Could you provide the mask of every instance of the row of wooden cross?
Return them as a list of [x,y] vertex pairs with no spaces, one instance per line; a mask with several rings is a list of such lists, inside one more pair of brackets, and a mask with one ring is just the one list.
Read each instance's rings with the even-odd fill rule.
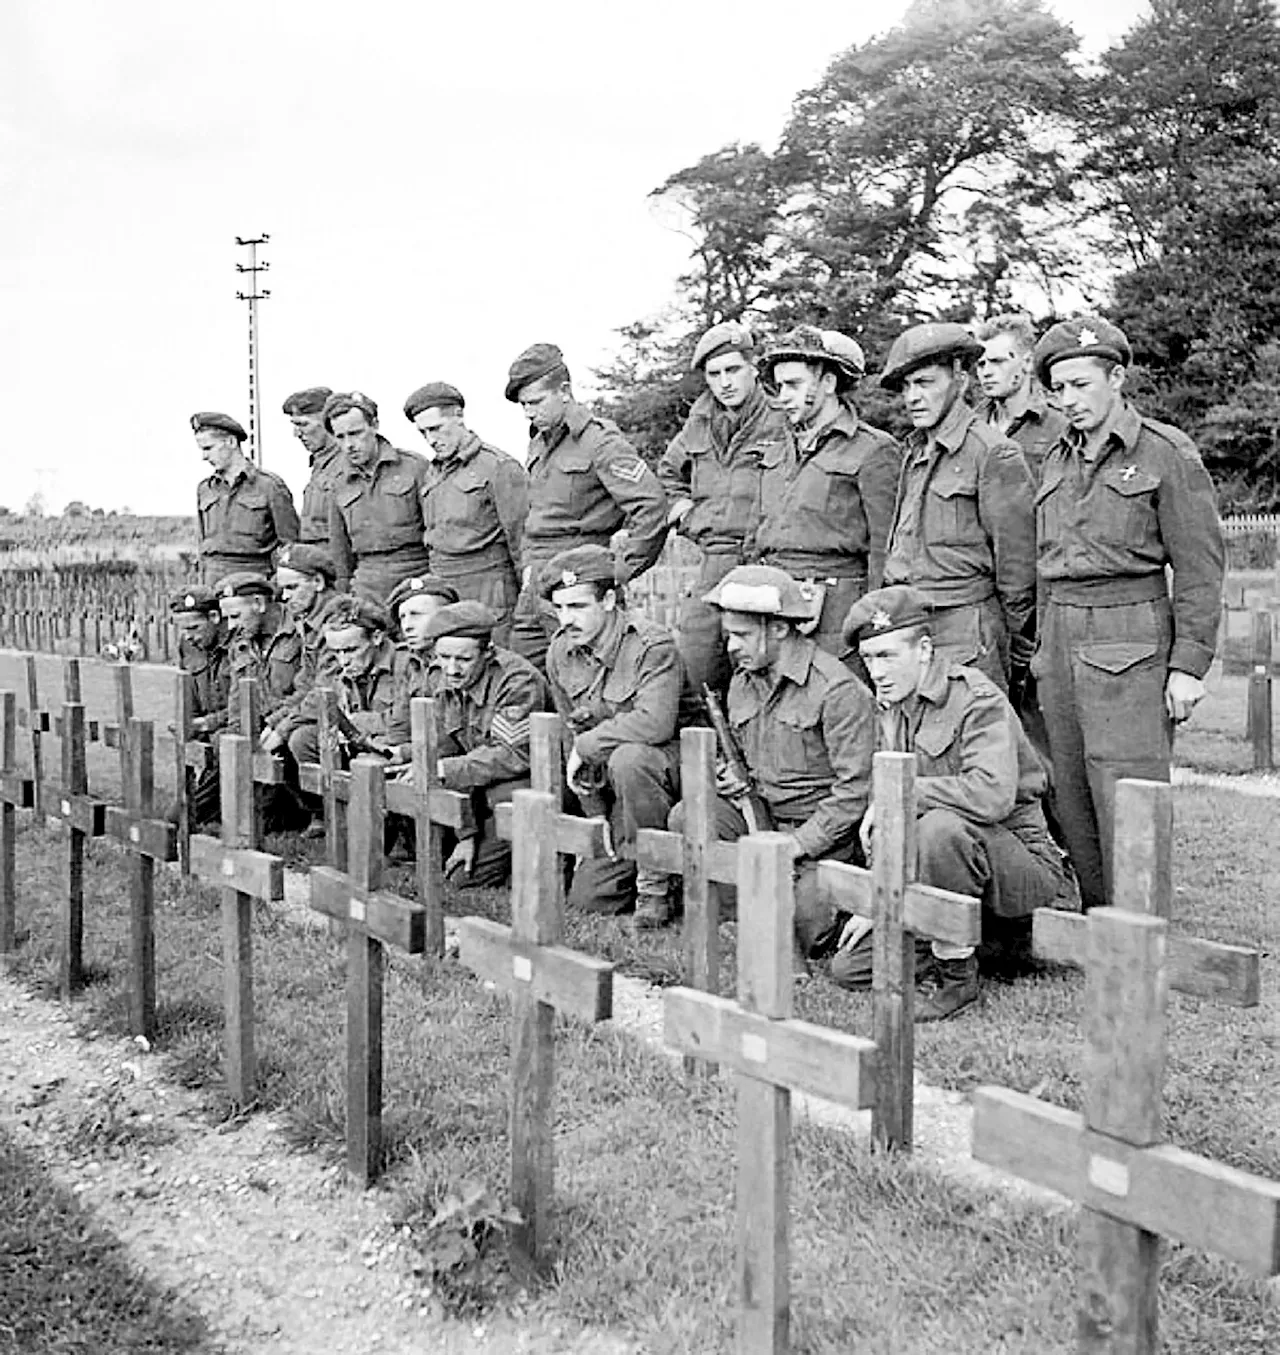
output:
[[[714,736],[693,728],[682,733],[687,814],[685,833],[641,832],[638,859],[684,877],[689,986],[665,993],[665,1038],[698,1070],[714,1061],[733,1070],[739,1087],[740,1349],[786,1351],[789,1314],[787,1220],[792,1091],[872,1113],[873,1138],[890,1147],[909,1148],[912,1135],[914,935],[973,945],[980,926],[979,902],[914,883],[914,758],[882,753],[875,762],[877,850],[872,871],[824,862],[819,882],[831,903],[875,918],[874,1038],[869,1041],[792,1018],[791,948],[794,902],[792,840],[768,833],[727,845],[711,837]],[[1126,781],[1117,791],[1115,907],[1081,915],[1043,911],[1034,920],[1036,953],[1086,970],[1084,1112],[1076,1115],[1008,1090],[984,1088],[975,1093],[974,1156],[1082,1202],[1080,1349],[1154,1352],[1159,1237],[1174,1237],[1268,1275],[1280,1272],[1280,1186],[1164,1145],[1161,1114],[1167,989],[1244,1006],[1258,1001],[1257,953],[1170,934],[1172,799],[1166,785]],[[381,759],[362,757],[342,772],[322,735],[323,764],[304,770],[304,784],[326,797],[330,865],[312,870],[312,906],[346,929],[348,949],[348,1164],[357,1180],[371,1182],[381,1161],[383,947],[440,954],[444,941],[439,835],[471,826],[470,801],[437,785],[432,707],[414,702],[415,757],[409,781],[387,781]],[[558,721],[547,715],[534,720],[534,785],[499,814],[499,829],[513,839],[512,926],[465,918],[458,925],[462,961],[512,994],[511,1192],[523,1222],[512,1240],[517,1259],[533,1267],[545,1253],[552,1196],[553,1012],[597,1023],[612,1015],[612,967],[564,948],[562,856],[596,856],[608,850],[602,822],[562,814]],[[83,921],[84,838],[110,832],[130,850],[134,928],[130,1018],[140,1034],[153,1030],[155,992],[150,924],[154,863],[176,857],[174,828],[152,812],[153,733],[148,722],[128,718],[119,724],[126,804],[105,806],[86,793],[84,709],[71,699],[51,725],[62,741],[62,781],[24,779],[15,771],[15,697],[4,692],[0,704],[0,949],[12,948],[14,810],[35,803],[67,831],[69,889],[62,936],[64,990],[77,983]],[[248,1104],[254,1093],[252,909],[283,896],[283,862],[261,851],[259,795],[279,774],[256,750],[252,687],[241,732],[221,738],[222,838],[191,838],[192,873],[222,889],[228,1084],[233,1098]],[[419,901],[382,890],[383,820],[388,809],[413,817],[418,835]],[[715,993],[719,962],[713,882],[738,888],[738,991],[736,1001]]]

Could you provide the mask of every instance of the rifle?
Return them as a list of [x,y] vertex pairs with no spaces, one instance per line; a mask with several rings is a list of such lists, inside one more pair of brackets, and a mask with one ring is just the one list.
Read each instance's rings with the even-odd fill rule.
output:
[[[734,736],[718,697],[708,684],[702,684],[702,696],[712,726],[716,734],[721,755],[731,772],[750,788],[753,784],[752,775]],[[756,790],[748,789],[736,802],[741,810],[751,833],[771,831],[774,825],[768,804]]]
[[362,732],[351,719],[348,713],[342,709],[339,701],[335,700],[330,707],[331,716],[352,755],[366,753],[388,758],[393,754],[387,746],[379,744],[374,738]]

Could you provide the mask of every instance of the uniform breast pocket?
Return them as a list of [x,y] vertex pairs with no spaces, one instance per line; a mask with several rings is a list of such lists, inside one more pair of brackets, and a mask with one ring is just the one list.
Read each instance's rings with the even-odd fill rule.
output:
[[913,740],[914,750],[926,765],[943,766],[950,771],[958,770],[959,757],[956,727],[950,723],[940,722],[936,723],[924,722],[917,731]]
[[610,672],[606,678],[602,690],[603,700],[611,710],[631,709],[638,689],[638,681],[635,673],[630,670],[629,666],[619,666]]
[[931,484],[926,500],[926,539],[941,543],[958,543],[970,541],[980,533],[977,502],[978,496],[976,470],[970,467],[959,471],[949,470],[940,473]]
[[1091,516],[1102,539],[1115,544],[1140,547],[1158,536],[1156,497],[1159,486],[1159,478],[1134,467],[1109,469],[1102,473],[1097,500],[1097,513]]
[[599,484],[588,455],[576,453],[562,455],[554,462],[548,485],[548,497],[555,501],[557,508],[562,507],[566,517],[571,521],[580,518],[591,508],[599,493]]
[[409,476],[395,476],[387,481],[383,487],[382,499],[385,513],[385,520],[388,527],[408,529],[412,532],[420,528],[421,518],[416,482]]
[[775,713],[767,725],[770,758],[783,778],[822,777],[830,768],[829,759],[821,731],[820,712],[816,707],[805,706],[800,708]]
[[228,532],[239,538],[245,544],[259,545],[267,539],[267,525],[270,519],[269,503],[265,493],[256,489],[247,489],[236,495],[230,505],[227,521]]

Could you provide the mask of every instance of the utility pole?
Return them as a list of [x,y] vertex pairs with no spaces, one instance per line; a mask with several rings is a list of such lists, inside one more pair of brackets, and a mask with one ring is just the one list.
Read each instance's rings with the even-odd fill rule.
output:
[[236,245],[249,249],[249,264],[236,263],[236,272],[249,275],[248,291],[237,291],[237,299],[248,303],[249,323],[249,458],[261,467],[263,463],[262,436],[259,415],[261,409],[260,390],[260,368],[258,330],[258,302],[271,296],[269,289],[259,289],[258,274],[269,270],[269,262],[259,262],[257,250],[259,245],[265,245],[270,239],[269,234],[264,233],[257,237],[248,238],[236,237]]

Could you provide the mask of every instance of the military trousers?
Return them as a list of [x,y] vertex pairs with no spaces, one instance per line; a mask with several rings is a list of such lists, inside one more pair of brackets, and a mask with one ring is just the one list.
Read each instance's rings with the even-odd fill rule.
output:
[[705,552],[692,593],[682,604],[678,628],[677,646],[693,691],[700,692],[704,683],[721,694],[727,690],[732,671],[722,635],[720,610],[704,602],[702,597],[714,588],[729,571],[743,562],[742,552],[731,549]]
[[569,907],[585,911],[618,914],[634,908],[637,886],[663,888],[666,878],[645,871],[638,883],[634,851],[636,833],[639,828],[665,828],[671,811],[680,796],[680,744],[675,740],[663,745],[624,744],[614,749],[608,759],[604,792],[616,859],[588,859],[577,863],[567,901]]
[[1054,598],[1052,590],[1042,618],[1038,647],[1031,664],[1049,743],[1057,820],[1078,879],[1085,908],[1105,905],[1112,896],[1115,783],[1125,777],[1169,781],[1173,730],[1164,699],[1172,637],[1171,610],[1166,596],[1115,605],[1072,605]]
[[241,555],[209,554],[200,556],[200,576],[203,583],[212,586],[225,577],[234,573],[250,573],[269,578],[273,573],[273,557],[269,552],[262,555]]
[[428,557],[424,546],[379,554],[367,554],[359,556],[350,583],[351,592],[379,604],[385,604],[387,598],[396,585],[408,578],[428,573]]
[[992,679],[1007,694],[1009,685],[1009,639],[1002,609],[997,599],[993,596],[981,602],[948,607],[935,607],[932,622],[934,648],[951,663],[975,667]]
[[510,648],[515,609],[520,595],[520,587],[513,568],[509,565],[462,574],[440,572],[438,576],[457,589],[459,600],[481,602],[501,618],[500,623],[493,631],[492,642],[499,647]]
[[546,657],[550,641],[558,627],[554,610],[549,603],[540,597],[537,590],[538,575],[544,561],[539,560],[525,567],[526,582],[522,586],[515,604],[510,631],[510,648],[545,674]]
[[[818,888],[816,859],[803,858],[795,864],[795,939],[806,958],[823,953],[832,935],[836,920],[835,908],[823,899]],[[717,841],[736,841],[748,833],[748,826],[740,808],[717,795],[712,802],[712,824]],[[822,859],[861,865],[863,860],[856,832],[825,853]],[[721,919],[736,916],[737,894],[735,886],[712,884]],[[667,827],[678,834],[684,831],[684,804],[676,804],[668,817]],[[794,831],[800,822],[778,821],[775,826],[778,832]]]

